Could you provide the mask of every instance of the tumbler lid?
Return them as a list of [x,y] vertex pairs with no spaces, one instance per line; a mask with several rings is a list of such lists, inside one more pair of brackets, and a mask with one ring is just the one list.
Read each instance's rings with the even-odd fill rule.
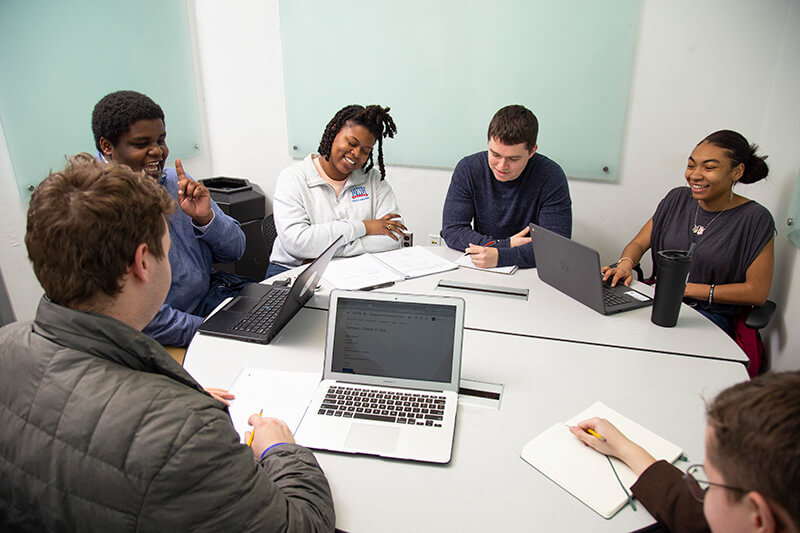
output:
[[691,250],[662,250],[658,252],[658,255],[665,259],[673,261],[684,261],[689,262],[692,258]]

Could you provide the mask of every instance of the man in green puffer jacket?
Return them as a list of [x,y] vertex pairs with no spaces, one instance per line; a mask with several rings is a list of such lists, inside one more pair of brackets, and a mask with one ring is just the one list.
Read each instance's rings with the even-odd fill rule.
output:
[[97,163],[90,155],[72,158],[64,171],[49,175],[33,193],[28,214],[26,245],[36,274],[45,291],[33,322],[11,324],[0,331],[0,531],[142,531],[297,531],[334,530],[334,512],[329,486],[311,451],[296,445],[284,422],[252,415],[255,434],[251,448],[241,445],[224,403],[212,397],[154,341],[141,333],[163,302],[172,281],[167,253],[170,243],[166,220],[175,208],[174,202],[158,183],[121,165]]

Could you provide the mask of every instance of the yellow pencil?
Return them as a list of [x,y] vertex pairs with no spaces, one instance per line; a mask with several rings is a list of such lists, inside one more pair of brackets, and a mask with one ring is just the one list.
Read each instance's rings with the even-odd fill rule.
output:
[[[248,447],[251,447],[253,442],[254,437],[254,433],[255,427],[253,427],[253,430],[252,430],[247,443]],[[260,417],[263,413],[263,409],[261,409],[258,416]]]
[[587,428],[585,431],[603,442],[606,442],[606,439],[591,428]]

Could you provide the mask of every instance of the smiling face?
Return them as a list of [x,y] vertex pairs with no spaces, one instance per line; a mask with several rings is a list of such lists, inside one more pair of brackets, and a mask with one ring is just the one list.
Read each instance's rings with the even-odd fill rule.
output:
[[742,176],[744,169],[744,164],[734,166],[726,150],[709,142],[703,142],[694,149],[688,160],[685,177],[695,199],[699,201],[704,209],[714,211],[725,209],[730,203],[732,185]]
[[334,180],[339,181],[346,179],[351,172],[364,166],[368,160],[370,154],[376,141],[375,136],[371,134],[366,127],[348,122],[337,134],[332,142],[329,160],[322,158],[320,162],[327,175]]
[[534,146],[532,150],[529,150],[526,143],[522,143],[513,145],[506,145],[494,138],[491,138],[488,143],[488,164],[495,178],[501,182],[509,182],[518,178],[525,168],[529,159],[533,156],[538,146]]
[[113,160],[126,165],[135,171],[143,170],[153,178],[160,179],[169,152],[166,142],[166,134],[164,122],[160,119],[144,119],[134,122],[120,138],[116,146],[106,139],[101,137],[100,142],[101,149],[106,159]]

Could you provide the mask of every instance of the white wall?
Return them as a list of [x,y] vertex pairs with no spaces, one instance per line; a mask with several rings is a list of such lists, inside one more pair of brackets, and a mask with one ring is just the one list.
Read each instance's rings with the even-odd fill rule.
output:
[[25,215],[28,205],[21,203],[1,123],[0,124],[0,251],[0,269],[3,273],[8,294],[17,320],[24,320],[32,317],[42,292],[28,260],[24,242],[25,228]]
[[[646,1],[643,8],[620,178],[617,184],[570,181],[574,207],[574,238],[598,248],[604,261],[614,261],[623,247],[653,212],[659,199],[672,187],[682,183],[686,159],[693,146],[708,133],[724,127],[741,131],[770,155],[771,176],[768,181],[741,189],[742,193],[764,204],[773,212],[779,229],[776,250],[776,275],[772,293],[781,313],[770,336],[775,364],[778,368],[800,368],[800,334],[792,335],[785,326],[800,310],[789,297],[792,279],[798,277],[797,249],[787,244],[783,222],[788,205],[786,201],[800,166],[800,130],[798,66],[800,62],[800,13],[797,2],[775,0],[731,3],[724,0],[701,2],[684,0],[669,2]],[[246,176],[260,184],[268,194],[273,191],[278,172],[292,161],[288,153],[278,1],[236,0],[222,4],[211,0],[195,0],[200,53],[215,174]],[[449,183],[450,171],[392,166],[388,175],[417,243],[440,230],[442,204]],[[343,40],[356,38],[356,30],[344,30]]]
[[[800,320],[800,263],[797,250],[785,239],[785,218],[790,194],[800,167],[800,69],[800,4],[795,0],[765,0],[758,2],[644,0],[619,181],[614,184],[571,180],[575,238],[599,249],[604,262],[613,261],[669,189],[682,183],[686,159],[693,146],[709,132],[724,128],[737,129],[769,155],[770,178],[764,182],[742,188],[740,192],[762,203],[773,212],[779,233],[776,239],[776,265],[772,296],[779,306],[779,315],[767,332],[775,368],[800,368],[800,333],[786,326]],[[208,154],[191,171],[197,176],[208,174],[248,177],[271,195],[278,172],[293,161],[288,154],[278,0],[193,0],[198,72],[204,105]],[[449,183],[450,171],[392,166],[388,175],[417,243],[440,230],[442,203]],[[2,266],[19,318],[33,314],[27,301],[35,299],[20,248],[12,248],[7,261],[6,224],[13,228],[14,235],[21,235],[22,208],[17,205],[0,213],[4,233]],[[0,186],[6,202],[12,182],[0,148]],[[356,27],[343,30],[343,42],[357,38]],[[15,289],[17,275],[28,282]]]

